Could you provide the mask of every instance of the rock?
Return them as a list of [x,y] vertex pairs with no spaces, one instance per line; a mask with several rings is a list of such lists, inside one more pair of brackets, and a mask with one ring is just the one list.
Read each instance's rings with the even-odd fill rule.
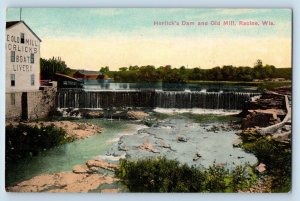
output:
[[137,147],[140,148],[138,149],[149,151],[153,153],[160,153],[160,151],[154,148],[153,145],[147,142],[145,142]]
[[178,137],[177,138],[177,142],[187,142],[188,140],[186,137],[180,136]]
[[94,166],[90,167],[88,172],[91,173],[93,173],[98,172],[99,168],[97,167],[92,167]]
[[34,122],[26,123],[26,125],[34,127],[35,126],[39,127],[46,126],[53,126],[64,129],[66,131],[67,135],[67,137],[70,137],[76,139],[83,139],[102,132],[102,128],[92,124],[87,123],[83,123],[67,121],[55,121],[51,122]]
[[110,184],[118,180],[110,176],[106,176],[99,174],[89,174],[81,173],[83,174],[67,173],[56,173],[54,174],[45,174],[37,176],[13,186],[6,187],[7,192],[88,192],[97,189],[100,185],[105,184]]
[[95,110],[87,110],[84,112],[84,116],[88,118],[102,118],[104,116],[104,112],[103,111]]
[[195,161],[199,160],[202,156],[197,152],[194,157],[193,160],[194,161]]
[[264,172],[266,169],[266,165],[262,163],[260,163],[255,169],[260,173]]
[[129,150],[128,146],[122,143],[123,144],[119,144],[118,146],[118,150],[121,151],[128,151]]
[[271,136],[271,138],[277,141],[283,142],[288,141],[290,141],[291,137],[291,131],[286,131],[288,132],[280,133],[276,133]]
[[75,167],[74,165],[72,172],[73,170],[73,173],[79,174],[84,173],[88,173],[89,169],[85,166],[80,165],[76,165]]
[[85,162],[87,163],[86,164],[89,169],[91,169],[93,167],[100,168],[112,171],[117,168],[118,168],[118,165],[116,164],[109,163],[105,161],[99,160],[89,160]]
[[142,111],[128,111],[127,114],[128,119],[136,120],[140,120],[144,119],[150,115]]
[[270,122],[273,117],[273,114],[269,113],[264,113],[253,111],[246,116],[246,117],[242,119],[242,126],[241,124],[242,129],[250,128],[253,127],[257,126],[262,127],[266,127],[270,125],[271,125]]
[[220,129],[218,126],[214,125],[210,128],[206,129],[207,132],[214,132],[216,133],[221,130]]
[[233,147],[238,147],[242,144],[242,140],[240,138],[236,139],[233,143]]

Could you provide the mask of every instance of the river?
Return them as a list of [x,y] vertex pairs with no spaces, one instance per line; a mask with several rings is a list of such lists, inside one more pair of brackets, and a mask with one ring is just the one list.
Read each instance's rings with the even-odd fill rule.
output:
[[45,173],[67,172],[72,170],[73,166],[80,164],[84,164],[85,161],[94,158],[98,155],[105,155],[106,152],[120,135],[121,134],[135,133],[139,129],[144,127],[133,122],[123,121],[117,121],[94,119],[77,120],[83,122],[87,122],[98,125],[104,128],[104,131],[100,134],[95,135],[85,139],[77,140],[73,142],[55,147],[45,151],[36,156],[25,158],[9,165],[6,174],[6,185],[10,185],[33,177]]
[[[239,137],[234,133],[237,131],[231,130],[209,131],[209,129],[215,125],[221,125],[222,122],[205,124],[195,123],[193,119],[179,115],[173,115],[172,117],[160,121],[158,125],[149,128],[142,124],[134,121],[95,119],[85,119],[77,120],[91,123],[103,127],[104,131],[101,133],[85,139],[79,140],[50,149],[43,152],[36,156],[17,161],[13,164],[10,164],[6,173],[6,185],[11,185],[45,173],[70,172],[76,164],[84,164],[86,160],[99,158],[108,160],[117,159],[121,157],[138,158],[157,156],[161,155],[171,159],[176,159],[183,163],[200,167],[208,167],[214,163],[241,164],[249,163],[254,165],[257,161],[255,156],[245,152],[239,148],[235,148],[231,145]],[[145,142],[152,144],[156,151],[153,154],[152,150],[140,150],[137,148]],[[200,160],[194,161],[193,158],[198,151],[201,156]],[[129,147],[127,151],[120,150],[120,145]],[[179,142],[177,137],[182,137],[187,142]]]

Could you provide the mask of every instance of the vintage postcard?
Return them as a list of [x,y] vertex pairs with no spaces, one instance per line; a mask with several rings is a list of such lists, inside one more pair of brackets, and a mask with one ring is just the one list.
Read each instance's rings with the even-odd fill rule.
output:
[[5,186],[7,192],[117,192],[221,192],[252,193],[291,192],[292,123],[291,118],[292,92],[292,9],[287,9],[157,8],[7,8],[5,48],[6,54],[6,125]]

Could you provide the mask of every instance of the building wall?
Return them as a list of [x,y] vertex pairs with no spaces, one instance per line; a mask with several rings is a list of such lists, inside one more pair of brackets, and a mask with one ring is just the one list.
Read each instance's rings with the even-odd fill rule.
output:
[[[5,103],[6,109],[6,119],[11,120],[16,120],[21,118],[22,113],[22,109],[21,100],[22,92],[16,92],[14,93],[6,93],[6,105]],[[12,100],[13,98],[12,96],[14,96],[14,101]]]
[[[55,84],[54,86],[46,87],[42,90],[37,91],[21,92],[10,92],[6,93],[6,120],[21,120],[22,116],[22,97],[22,93],[27,93],[27,108],[24,108],[23,109],[27,109],[28,117],[26,118],[30,120],[40,118],[47,118],[50,112],[55,110],[56,106],[56,97],[57,87]],[[13,100],[13,96],[15,100],[14,102]]]
[[38,91],[34,92],[29,92],[28,95],[28,119],[30,120],[40,118],[44,118],[48,117],[50,112],[54,111],[56,108],[56,96],[57,88],[58,87],[55,86],[51,87],[47,87],[43,90]]
[[[39,89],[40,83],[39,84],[40,76],[40,42],[38,38],[28,29],[24,23],[19,23],[6,29],[6,83],[6,92],[36,91]],[[14,75],[15,79],[15,86],[11,86],[11,75]],[[11,51],[15,52],[15,60],[14,63],[11,59]],[[24,33],[24,45],[21,41],[21,33]],[[35,62],[31,63],[31,54],[35,55],[34,56],[34,61]],[[34,79],[34,86],[31,83],[32,76]]]

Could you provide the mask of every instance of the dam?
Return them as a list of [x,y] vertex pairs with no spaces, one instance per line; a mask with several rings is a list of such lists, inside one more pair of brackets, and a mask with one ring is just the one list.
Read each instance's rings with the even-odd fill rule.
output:
[[255,96],[260,94],[257,92],[222,91],[207,91],[203,90],[199,91],[192,91],[188,90],[182,91],[173,91],[151,90],[129,90],[111,91],[107,90],[101,91],[87,91],[83,89],[59,89],[57,93],[57,108],[77,108],[94,109],[117,108],[124,108],[128,107],[139,108],[190,108],[217,109],[242,109],[246,101]]

